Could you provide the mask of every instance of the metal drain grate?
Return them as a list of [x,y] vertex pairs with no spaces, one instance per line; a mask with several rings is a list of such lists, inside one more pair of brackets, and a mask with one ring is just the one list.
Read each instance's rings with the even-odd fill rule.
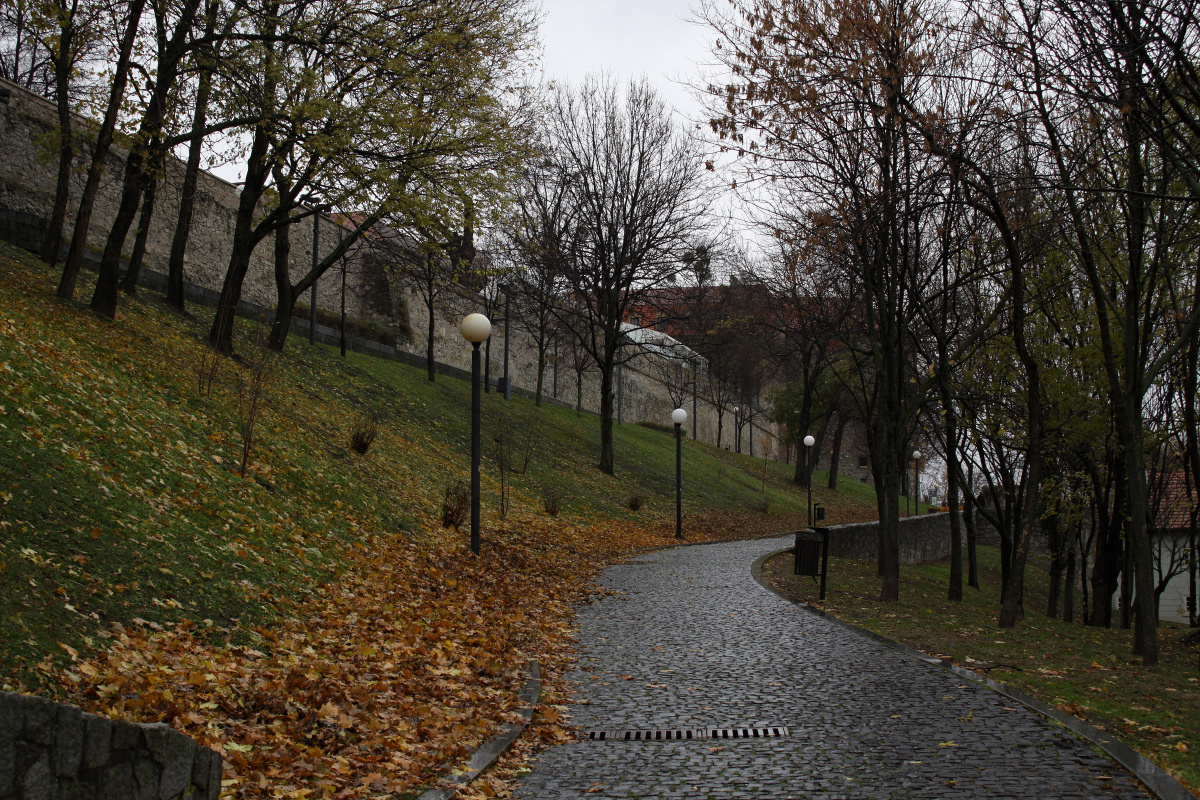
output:
[[790,736],[790,729],[782,726],[756,728],[718,728],[684,729],[616,730],[594,730],[585,732],[581,738],[591,741],[684,741],[688,740],[778,738]]
[[760,738],[775,738],[789,736],[791,731],[785,727],[769,727],[765,728],[740,728],[718,729],[709,729],[709,739],[737,739]]

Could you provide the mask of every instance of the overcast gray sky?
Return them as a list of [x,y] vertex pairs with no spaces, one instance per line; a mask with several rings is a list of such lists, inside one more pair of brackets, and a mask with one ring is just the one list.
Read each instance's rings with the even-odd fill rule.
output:
[[686,88],[675,83],[691,81],[696,71],[695,62],[704,60],[706,54],[705,29],[688,22],[692,0],[542,0],[545,17],[541,32],[544,49],[544,67],[548,76],[577,82],[589,72],[604,69],[624,79],[644,74],[659,87],[668,102],[689,118],[699,117],[699,108]]

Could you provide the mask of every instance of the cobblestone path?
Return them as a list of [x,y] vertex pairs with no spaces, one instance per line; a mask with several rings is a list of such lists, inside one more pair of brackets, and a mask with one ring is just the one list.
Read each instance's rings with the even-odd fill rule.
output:
[[582,730],[788,726],[790,738],[640,742],[578,741],[548,750],[518,786],[517,796],[529,800],[560,798],[1143,798],[1147,797],[1121,768],[1066,731],[996,693],[858,635],[795,606],[761,587],[750,574],[755,558],[788,545],[786,538],[679,548],[650,555],[605,571],[603,584],[621,593],[580,609],[580,661],[568,677],[579,687],[570,720]]

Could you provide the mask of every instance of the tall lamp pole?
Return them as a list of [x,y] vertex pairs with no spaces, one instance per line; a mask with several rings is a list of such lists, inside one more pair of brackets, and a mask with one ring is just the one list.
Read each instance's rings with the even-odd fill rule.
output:
[[741,427],[739,413],[741,408],[736,405],[733,409],[734,414],[735,436],[735,444],[734,453],[740,453],[740,439]]
[[501,284],[501,289],[504,294],[505,301],[504,310],[504,351],[503,355],[504,361],[503,369],[504,389],[504,400],[511,400],[511,384],[509,372],[509,348],[511,324],[510,307],[510,290],[507,284]]
[[676,408],[671,415],[671,419],[674,424],[674,428],[676,444],[676,539],[682,539],[682,516],[681,503],[682,499],[681,484],[681,452],[682,426],[687,420],[687,412],[681,408]]
[[914,514],[919,514],[919,463],[921,456],[920,451],[914,450],[912,454],[914,465],[913,511]]
[[811,455],[812,448],[815,443],[815,438],[811,435],[806,435],[803,440],[806,450],[807,495],[808,515],[808,527],[812,529],[814,522],[813,518],[812,497],[812,477],[813,467]]
[[471,551],[478,555],[481,549],[480,538],[480,472],[481,450],[481,362],[480,345],[489,338],[491,331],[491,324],[487,317],[478,313],[473,313],[466,316],[461,323],[460,330],[464,338],[472,344],[472,397],[471,422],[472,426],[471,443]]

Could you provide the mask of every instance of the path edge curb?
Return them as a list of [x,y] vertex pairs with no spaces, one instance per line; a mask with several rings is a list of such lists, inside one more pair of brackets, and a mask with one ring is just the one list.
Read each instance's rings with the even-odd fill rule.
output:
[[767,560],[792,551],[791,547],[761,555],[751,566],[752,577],[762,586],[776,596],[813,614],[925,663],[950,672],[961,678],[986,687],[1068,728],[1077,735],[1098,747],[1142,782],[1153,795],[1161,800],[1196,800],[1196,796],[1163,769],[1132,748],[1103,731],[1014,688],[961,667],[951,662],[945,662],[836,617],[801,601],[791,599],[779,593],[762,575],[763,566]]
[[539,662],[535,659],[529,659],[526,666],[529,676],[519,695],[522,705],[518,712],[523,722],[505,724],[501,731],[474,751],[462,771],[453,772],[444,779],[453,785],[426,791],[418,796],[416,800],[452,800],[459,790],[477,778],[499,759],[531,722],[541,691],[541,678]]

